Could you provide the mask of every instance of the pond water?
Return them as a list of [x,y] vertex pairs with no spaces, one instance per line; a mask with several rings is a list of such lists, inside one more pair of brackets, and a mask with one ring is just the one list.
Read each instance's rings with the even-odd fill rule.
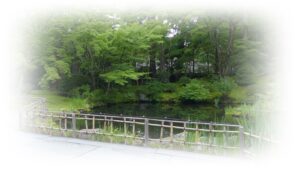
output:
[[[124,103],[120,104],[108,105],[95,108],[89,113],[99,114],[114,115],[133,116],[138,117],[157,118],[162,119],[185,120],[197,121],[208,122],[212,122],[227,123],[229,122],[224,120],[229,118],[227,115],[225,119],[224,105],[217,107],[213,105],[209,104],[162,104],[156,103],[158,104],[152,103]],[[150,126],[149,129],[149,134],[150,138],[159,138],[160,131],[160,127],[156,127]],[[144,130],[143,126],[137,126],[136,129],[139,133],[143,135]],[[123,129],[123,124],[114,124],[115,128]],[[163,136],[165,137],[169,136],[169,130],[164,130]],[[174,134],[177,134],[183,131],[174,128]],[[79,128],[84,128],[85,126],[83,120]]]
[[224,106],[217,107],[213,105],[203,104],[199,105],[191,104],[169,104],[139,103],[131,104],[133,103],[128,104],[124,103],[125,104],[119,104],[102,106],[93,109],[93,113],[97,114],[101,113],[106,114],[118,115],[131,116],[136,116],[152,118],[163,118],[167,119],[188,120],[194,121],[213,122],[223,122],[225,115]]

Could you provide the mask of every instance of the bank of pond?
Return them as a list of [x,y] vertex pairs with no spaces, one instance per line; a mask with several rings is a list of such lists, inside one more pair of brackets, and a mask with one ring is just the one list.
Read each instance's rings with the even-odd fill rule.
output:
[[[204,103],[194,102],[175,102],[175,103],[152,101],[143,101],[124,103],[120,102],[103,104],[102,100],[91,100],[87,98],[64,96],[56,92],[45,90],[35,90],[30,93],[32,97],[41,97],[46,98],[48,110],[53,111],[67,111],[87,113],[120,115],[129,116],[137,116],[151,118],[173,119],[209,122],[215,122],[239,124],[243,125],[247,122],[247,126],[252,127],[259,114],[261,109],[256,104],[236,103],[230,103],[222,102],[224,103],[208,102]],[[105,93],[100,95],[110,100],[118,100],[114,95],[105,95]]]

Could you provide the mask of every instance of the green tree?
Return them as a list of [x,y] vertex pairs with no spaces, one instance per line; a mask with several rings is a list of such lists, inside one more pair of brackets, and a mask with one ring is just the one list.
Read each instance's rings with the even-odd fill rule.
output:
[[108,94],[110,87],[111,83],[115,83],[115,84],[123,86],[129,82],[129,80],[137,80],[142,76],[146,74],[141,72],[136,72],[132,69],[127,69],[129,70],[115,70],[104,74],[100,74],[99,76],[104,79],[107,84],[107,91],[106,93]]

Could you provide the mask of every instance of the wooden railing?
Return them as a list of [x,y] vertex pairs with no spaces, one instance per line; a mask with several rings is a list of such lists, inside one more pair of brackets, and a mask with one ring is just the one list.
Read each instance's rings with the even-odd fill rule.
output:
[[[78,137],[78,133],[81,134],[101,135],[130,138],[142,141],[144,145],[150,143],[190,145],[204,147],[211,149],[220,148],[224,150],[234,150],[238,151],[242,154],[255,155],[255,152],[252,152],[253,140],[255,140],[255,144],[264,142],[273,144],[278,142],[244,131],[244,126],[231,124],[209,123],[203,122],[159,119],[139,117],[120,116],[97,114],[79,114],[75,113],[47,111],[43,100],[32,105],[25,111],[21,113],[20,124],[22,128],[29,128],[54,130],[64,132],[71,132],[73,137]],[[121,129],[117,132],[113,131],[116,129]]]

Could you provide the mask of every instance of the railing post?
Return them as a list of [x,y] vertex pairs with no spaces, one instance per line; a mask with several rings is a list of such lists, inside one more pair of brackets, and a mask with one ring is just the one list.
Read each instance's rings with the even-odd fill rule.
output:
[[110,120],[110,133],[113,134],[113,117],[111,117]]
[[68,118],[67,120],[67,115],[68,114],[64,113],[64,120],[65,118],[64,123],[64,129],[67,130],[67,122]]
[[76,130],[76,120],[75,113],[72,113],[72,129],[75,130]]
[[173,143],[173,121],[171,121],[170,124],[170,143]]
[[239,127],[239,131],[240,145],[240,152],[242,156],[244,152],[244,147],[245,149],[244,144],[245,142],[244,137],[244,127],[242,126]]
[[59,115],[59,130],[63,129],[62,128],[62,122],[63,114],[62,111]]
[[132,133],[134,137],[135,135],[135,119],[133,119],[133,120]]
[[149,139],[149,129],[148,120],[149,122],[148,118],[145,118],[144,131],[144,143],[147,144]]
[[212,147],[212,146],[214,139],[212,134],[213,126],[211,121],[209,124],[209,135],[208,140],[210,147],[211,149]]
[[107,117],[105,115],[104,118],[103,128],[106,132],[107,128]]
[[127,128],[126,121],[126,117],[124,117],[124,134],[125,138],[127,134]]
[[184,122],[184,132],[183,130],[184,136],[184,145],[186,142],[187,135],[186,130],[187,124],[188,123]]
[[225,126],[223,126],[223,144],[224,148],[227,147],[227,127]]
[[94,130],[95,128],[95,116],[93,116],[92,127]]
[[53,118],[54,115],[52,111],[51,114],[51,120],[50,127],[52,131],[54,127],[53,128],[54,120],[54,116]]
[[164,131],[163,133],[164,125],[164,121],[161,121],[161,125],[160,136],[160,141],[161,143],[163,139],[163,135]]
[[195,142],[198,143],[199,131],[199,125],[200,124],[196,123],[196,127],[195,138]]
[[76,127],[76,118],[75,113],[72,113],[72,127],[73,133],[73,137],[75,137]]
[[88,118],[86,114],[85,117],[85,123],[86,133],[88,129],[88,119],[87,121]]
[[44,98],[42,98],[41,101],[40,105],[41,103],[41,111],[43,114],[46,113],[46,99]]

